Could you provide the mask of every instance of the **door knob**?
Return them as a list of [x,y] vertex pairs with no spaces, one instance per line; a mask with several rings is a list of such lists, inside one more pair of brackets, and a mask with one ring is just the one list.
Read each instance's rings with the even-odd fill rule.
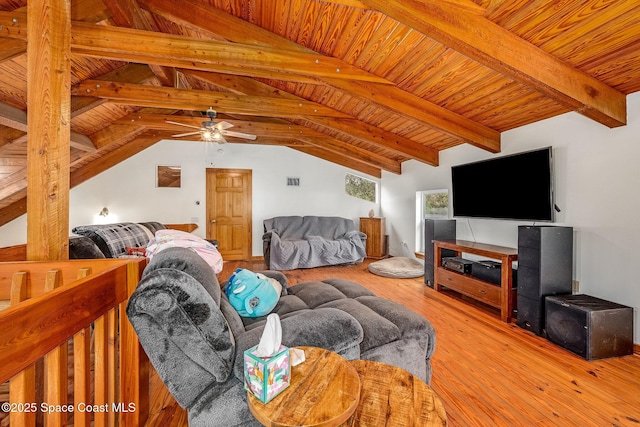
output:
[[216,223],[216,219],[211,219],[211,223]]

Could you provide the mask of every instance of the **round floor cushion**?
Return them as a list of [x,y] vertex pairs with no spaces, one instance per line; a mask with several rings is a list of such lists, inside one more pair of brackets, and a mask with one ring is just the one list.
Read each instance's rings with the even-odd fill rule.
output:
[[416,259],[404,257],[393,257],[370,263],[368,267],[369,272],[383,277],[400,278],[416,278],[424,275],[424,266],[422,262]]

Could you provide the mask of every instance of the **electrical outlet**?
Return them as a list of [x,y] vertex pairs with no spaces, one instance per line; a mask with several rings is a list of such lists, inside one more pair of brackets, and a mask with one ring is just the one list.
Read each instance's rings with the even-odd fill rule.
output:
[[579,281],[577,280],[573,280],[572,283],[572,293],[575,294],[579,293]]
[[402,246],[406,247],[408,246],[407,242],[403,240],[401,243]]

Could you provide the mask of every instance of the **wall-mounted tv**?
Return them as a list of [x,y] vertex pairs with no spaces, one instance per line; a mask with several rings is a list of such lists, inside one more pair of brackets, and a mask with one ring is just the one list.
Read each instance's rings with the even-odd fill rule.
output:
[[453,216],[458,217],[470,217],[535,221],[554,221],[553,176],[552,148],[545,148],[452,167],[452,192]]

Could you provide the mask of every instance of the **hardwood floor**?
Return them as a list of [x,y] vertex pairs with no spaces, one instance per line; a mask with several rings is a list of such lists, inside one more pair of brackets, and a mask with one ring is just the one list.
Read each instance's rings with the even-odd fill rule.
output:
[[[304,281],[335,277],[340,277],[361,283],[380,296],[396,301],[421,314],[431,321],[437,331],[437,347],[432,361],[433,375],[431,386],[440,397],[446,410],[449,423],[451,427],[492,426],[640,426],[640,355],[588,362],[515,325],[501,322],[497,314],[456,298],[438,293],[424,285],[421,279],[391,279],[372,275],[367,270],[366,263],[345,267],[328,267],[284,272],[292,285]],[[186,426],[186,412],[177,406],[157,377],[153,375],[150,426]],[[224,280],[237,266],[258,270],[265,268],[259,263],[229,262],[219,277]]]

